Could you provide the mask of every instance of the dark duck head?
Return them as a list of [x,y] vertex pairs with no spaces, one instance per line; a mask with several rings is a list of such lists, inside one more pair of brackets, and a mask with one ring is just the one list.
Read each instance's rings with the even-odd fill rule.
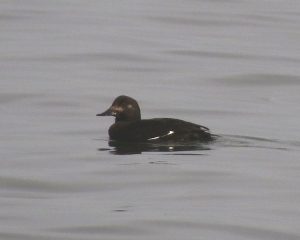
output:
[[96,115],[99,116],[114,116],[115,118],[115,122],[126,121],[134,121],[141,120],[141,115],[139,106],[137,102],[137,101],[130,97],[123,95],[118,97],[113,101],[113,102],[110,108],[109,108],[105,111],[102,113]]

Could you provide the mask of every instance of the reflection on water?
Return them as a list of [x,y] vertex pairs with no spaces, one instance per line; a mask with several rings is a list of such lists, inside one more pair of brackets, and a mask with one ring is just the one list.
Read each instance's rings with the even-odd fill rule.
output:
[[[108,150],[112,154],[120,155],[127,154],[140,154],[144,152],[166,152],[173,153],[187,151],[199,151],[210,150],[209,144],[205,144],[200,142],[176,143],[143,143],[129,142],[109,141],[109,146],[113,148]],[[106,151],[107,149],[100,148],[99,151]]]
[[121,155],[140,154],[144,152],[153,152],[170,153],[174,155],[200,155],[205,154],[200,151],[212,150],[217,147],[249,148],[260,148],[264,149],[285,150],[290,150],[293,146],[295,147],[299,146],[300,143],[295,141],[292,142],[288,141],[283,141],[271,139],[256,137],[236,135],[214,135],[214,141],[207,143],[203,143],[198,141],[184,142],[178,142],[154,143],[140,142],[142,143],[134,142],[124,142],[109,140],[108,145],[112,148],[99,148],[98,151],[107,151],[112,154]]

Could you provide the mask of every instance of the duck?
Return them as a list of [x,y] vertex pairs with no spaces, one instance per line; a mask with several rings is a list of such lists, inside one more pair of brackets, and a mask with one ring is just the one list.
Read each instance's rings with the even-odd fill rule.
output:
[[170,118],[163,118],[141,119],[141,111],[138,102],[130,96],[122,95],[115,98],[115,99],[110,107],[105,111],[95,116],[111,116],[115,117],[115,123],[110,126],[108,132],[110,140],[124,142],[154,143],[163,142],[184,142],[195,141],[208,142],[214,139],[208,127],[178,119]]

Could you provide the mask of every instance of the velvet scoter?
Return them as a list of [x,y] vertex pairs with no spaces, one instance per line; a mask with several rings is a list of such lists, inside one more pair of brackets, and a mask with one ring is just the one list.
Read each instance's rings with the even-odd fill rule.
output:
[[110,127],[108,132],[111,140],[131,142],[171,142],[178,141],[182,142],[191,141],[195,141],[208,142],[214,139],[208,128],[200,125],[173,118],[163,118],[141,119],[141,112],[137,101],[130,97],[122,95],[116,98],[108,109],[104,112],[96,115],[97,116],[115,116],[115,123]]

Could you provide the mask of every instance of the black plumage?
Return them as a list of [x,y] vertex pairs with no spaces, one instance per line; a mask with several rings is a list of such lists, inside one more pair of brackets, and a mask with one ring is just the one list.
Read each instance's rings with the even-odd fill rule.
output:
[[115,99],[111,107],[101,114],[97,114],[97,116],[115,116],[115,122],[109,129],[109,135],[111,140],[137,142],[161,142],[184,141],[201,141],[205,142],[213,140],[208,128],[200,125],[173,118],[155,118],[142,120],[141,118],[140,109],[137,101],[130,97],[122,95]]

